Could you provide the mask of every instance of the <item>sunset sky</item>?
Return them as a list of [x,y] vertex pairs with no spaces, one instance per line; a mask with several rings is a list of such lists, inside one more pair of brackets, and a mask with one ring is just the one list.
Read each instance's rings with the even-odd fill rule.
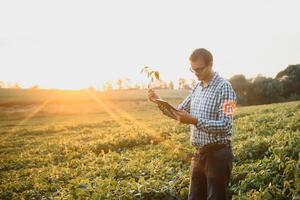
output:
[[295,1],[258,0],[246,1],[158,1],[154,0],[148,1],[137,0],[119,1],[112,0],[106,1],[41,1],[26,1],[0,0],[0,80],[7,82],[19,82],[24,88],[37,84],[44,88],[81,89],[92,85],[100,88],[105,80],[115,81],[120,78],[130,77],[133,84],[145,81],[145,77],[140,72],[141,68],[146,65],[161,72],[162,79],[166,81],[172,80],[177,81],[180,76],[189,79],[194,77],[188,70],[189,66],[188,57],[193,49],[203,47],[211,51],[214,56],[214,69],[227,79],[236,74],[244,74],[249,78],[255,76],[260,73],[268,77],[273,77],[288,64],[300,64],[300,30],[299,15],[300,1]]

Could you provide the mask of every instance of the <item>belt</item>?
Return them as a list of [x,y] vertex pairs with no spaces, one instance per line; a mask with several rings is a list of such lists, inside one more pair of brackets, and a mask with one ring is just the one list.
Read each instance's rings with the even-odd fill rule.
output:
[[200,154],[203,154],[215,151],[225,147],[227,147],[231,148],[231,142],[229,141],[224,142],[226,143],[219,143],[221,142],[215,143],[211,143],[207,144],[200,148],[196,148],[196,152]]

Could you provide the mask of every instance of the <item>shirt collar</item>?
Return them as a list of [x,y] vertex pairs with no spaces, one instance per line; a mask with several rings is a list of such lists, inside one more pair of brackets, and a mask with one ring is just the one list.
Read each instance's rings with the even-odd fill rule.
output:
[[213,70],[213,74],[214,74],[212,78],[208,83],[206,87],[203,87],[203,81],[200,81],[200,83],[201,87],[205,88],[208,87],[215,82],[215,81],[219,75],[218,72],[214,71]]

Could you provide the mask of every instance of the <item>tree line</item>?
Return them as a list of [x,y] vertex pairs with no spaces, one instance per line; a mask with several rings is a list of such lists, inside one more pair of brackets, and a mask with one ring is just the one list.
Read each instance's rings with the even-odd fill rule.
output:
[[[256,77],[247,79],[243,74],[233,75],[229,80],[233,87],[237,95],[237,101],[239,105],[251,105],[264,104],[288,101],[300,100],[300,63],[295,65],[289,65],[283,70],[278,73],[275,78],[265,77],[262,75],[257,75]],[[133,90],[146,89],[148,85],[136,84],[132,84],[130,78],[126,78],[122,79],[118,79],[115,83],[116,87],[113,87],[113,81],[106,81],[103,85],[101,89],[97,89],[93,86],[91,86],[87,89],[92,90],[102,90],[106,91],[111,90]],[[153,83],[152,88],[159,89],[175,89],[189,90],[195,86],[197,80],[193,79],[188,80],[184,78],[179,78],[177,81],[176,88],[173,81],[166,82],[162,80],[157,80]],[[20,84],[16,83],[10,83],[10,84],[0,81],[0,88],[22,88]],[[32,89],[39,89],[39,85],[35,85],[29,88]]]
[[229,79],[237,95],[237,100],[239,105],[249,105],[266,104],[280,102],[289,101],[300,100],[300,63],[295,65],[290,65],[283,70],[278,73],[275,78],[269,78],[259,75],[253,78],[247,79],[243,74],[235,75]]

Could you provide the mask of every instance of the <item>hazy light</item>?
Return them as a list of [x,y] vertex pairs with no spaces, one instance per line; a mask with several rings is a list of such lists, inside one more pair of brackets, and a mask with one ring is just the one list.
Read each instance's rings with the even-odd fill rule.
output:
[[125,1],[52,1],[0,1],[0,80],[11,83],[17,82],[24,87],[30,87],[37,84],[45,88],[58,88],[75,89],[86,88],[92,85],[100,89],[105,81],[115,81],[120,78],[130,77],[132,84],[146,82],[145,77],[139,73],[141,68],[146,65],[161,72],[161,78],[165,81],[177,81],[180,76],[190,80],[193,76],[188,69],[188,56],[194,48],[205,47],[214,54],[214,67],[223,77],[228,78],[235,74],[244,74],[248,77],[253,77],[259,73],[269,77],[273,77],[289,64],[295,64],[300,63],[300,30],[298,12],[300,5],[299,1],[252,1],[246,2],[236,1],[139,1],[135,0]]

